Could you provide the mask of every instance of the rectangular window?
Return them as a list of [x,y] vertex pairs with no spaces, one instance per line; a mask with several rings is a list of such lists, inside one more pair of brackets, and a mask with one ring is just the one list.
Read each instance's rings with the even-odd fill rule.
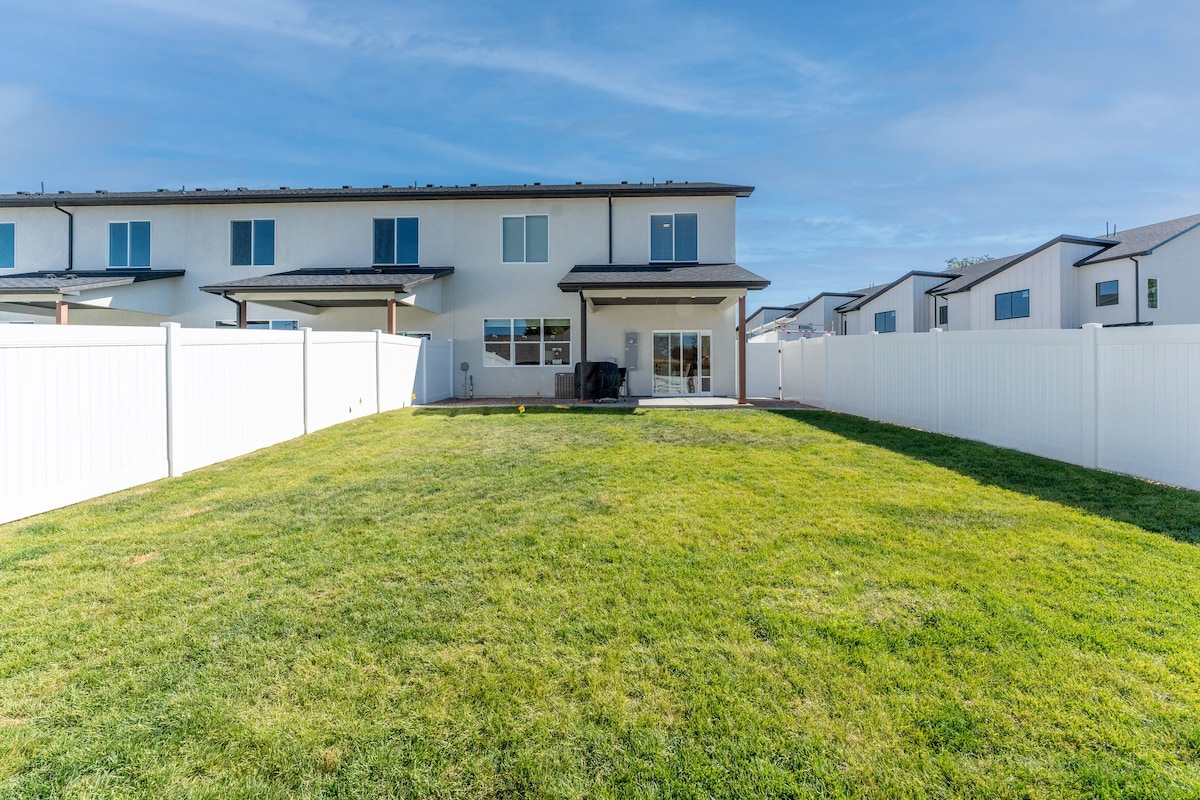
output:
[[1158,278],[1147,278],[1147,307],[1153,309],[1158,309]]
[[698,215],[694,213],[678,213],[676,214],[651,215],[650,262],[698,262]]
[[374,219],[374,246],[373,265],[415,265],[419,263],[419,219],[415,217],[402,218]]
[[1026,318],[1030,316],[1029,289],[995,295],[995,320],[1002,320],[1018,318]]
[[502,257],[505,263],[548,263],[548,215],[529,215],[521,217],[503,217],[502,222],[502,232],[503,236]]
[[109,255],[108,266],[113,267],[134,267],[141,268],[150,266],[150,221],[135,221],[133,222],[109,222]]
[[1119,280],[1111,280],[1095,283],[1096,307],[1115,305],[1119,304]]
[[231,244],[231,266],[273,266],[275,262],[275,221],[268,219],[263,220],[231,220],[230,240]]
[[15,223],[0,223],[0,269],[15,268]]
[[948,324],[948,305],[946,306],[939,306],[938,308],[937,323],[939,326]]
[[896,332],[896,313],[893,309],[889,311],[875,313],[875,331],[879,333]]
[[484,319],[484,365],[491,367],[526,366],[563,366],[571,363],[571,321],[565,318]]
[[[294,330],[299,330],[298,320],[276,319],[278,320],[247,320],[246,329]],[[214,322],[214,327],[219,328],[238,328],[237,320],[219,320]]]

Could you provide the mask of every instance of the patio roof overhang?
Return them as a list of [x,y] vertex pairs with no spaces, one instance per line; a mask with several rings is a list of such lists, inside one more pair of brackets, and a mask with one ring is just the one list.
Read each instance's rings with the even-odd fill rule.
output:
[[390,307],[396,304],[418,307],[434,313],[441,313],[440,287],[435,281],[454,272],[454,267],[421,268],[417,267],[355,267],[351,268],[311,268],[251,277],[200,287],[202,291],[219,295],[238,303],[249,302],[315,314],[329,308],[357,308]]
[[105,310],[141,314],[156,318],[167,318],[172,312],[170,295],[147,285],[153,282],[185,276],[185,270],[127,269],[117,268],[105,270],[45,270],[0,277],[0,309],[17,313],[34,314],[58,314],[60,323],[66,321],[66,309]]

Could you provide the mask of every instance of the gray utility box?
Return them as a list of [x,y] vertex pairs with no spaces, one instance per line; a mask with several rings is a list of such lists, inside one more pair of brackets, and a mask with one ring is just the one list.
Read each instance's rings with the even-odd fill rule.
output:
[[624,352],[624,363],[627,370],[638,370],[638,332],[628,332],[624,334],[625,347]]

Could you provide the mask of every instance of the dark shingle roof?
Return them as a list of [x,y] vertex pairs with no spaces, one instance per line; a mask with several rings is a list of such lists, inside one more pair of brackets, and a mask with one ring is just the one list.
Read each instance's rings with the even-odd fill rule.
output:
[[100,271],[71,271],[65,270],[32,272],[0,277],[0,294],[56,293],[63,295],[76,295],[83,291],[128,285],[145,281],[179,277],[185,274],[185,270],[131,270],[112,269]]
[[854,299],[861,298],[866,290],[858,290],[851,292],[820,292],[812,298],[802,303],[791,306],[793,313],[789,315],[792,319],[823,297],[844,297]]
[[1200,225],[1200,215],[1190,216],[1123,231],[1104,237],[1100,237],[1099,241],[1113,241],[1112,246],[1078,261],[1075,265],[1080,266],[1147,254],[1163,244]]
[[25,193],[0,195],[0,207],[49,207],[57,203],[66,207],[305,202],[447,200],[454,199],[565,198],[704,196],[725,196],[748,197],[755,187],[711,182],[667,182],[663,183],[573,184],[532,184],[489,186],[356,187],[328,188],[231,189],[209,190],[204,189],[125,192],[60,192],[56,194]]
[[312,268],[244,278],[200,287],[204,291],[216,294],[241,291],[282,292],[301,290],[330,291],[390,291],[409,293],[417,286],[453,273],[454,267],[426,268]]
[[943,277],[948,278],[953,277],[953,273],[913,270],[888,284],[861,290],[862,296],[838,307],[836,311],[843,312],[854,311],[865,305],[878,296],[891,289],[911,277]]
[[1023,254],[987,260],[960,269],[947,272],[956,276],[953,279],[928,291],[929,294],[948,294],[967,288],[982,279],[1002,270],[1008,265],[1022,258]]
[[565,292],[594,288],[732,288],[762,289],[769,285],[769,281],[735,264],[639,264],[635,265],[577,265],[559,281],[558,287]]

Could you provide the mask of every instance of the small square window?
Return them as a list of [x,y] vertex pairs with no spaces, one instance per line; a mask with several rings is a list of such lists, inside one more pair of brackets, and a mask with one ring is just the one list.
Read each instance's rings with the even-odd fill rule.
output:
[[275,221],[268,219],[231,221],[230,238],[231,266],[273,266],[275,262]]
[[650,240],[650,262],[696,262],[698,258],[698,215],[694,213],[678,213],[676,214],[652,214],[650,218],[651,235]]
[[132,222],[109,222],[109,254],[108,267],[125,267],[146,268],[150,267],[151,258],[150,239],[150,221],[136,221]]
[[374,219],[374,234],[373,265],[415,265],[419,263],[419,219],[415,217],[402,218]]
[[548,215],[529,215],[521,217],[503,217],[502,222],[502,260],[507,263],[548,263]]
[[1119,280],[1111,280],[1096,283],[1095,287],[1097,307],[1104,306],[1119,305]]

